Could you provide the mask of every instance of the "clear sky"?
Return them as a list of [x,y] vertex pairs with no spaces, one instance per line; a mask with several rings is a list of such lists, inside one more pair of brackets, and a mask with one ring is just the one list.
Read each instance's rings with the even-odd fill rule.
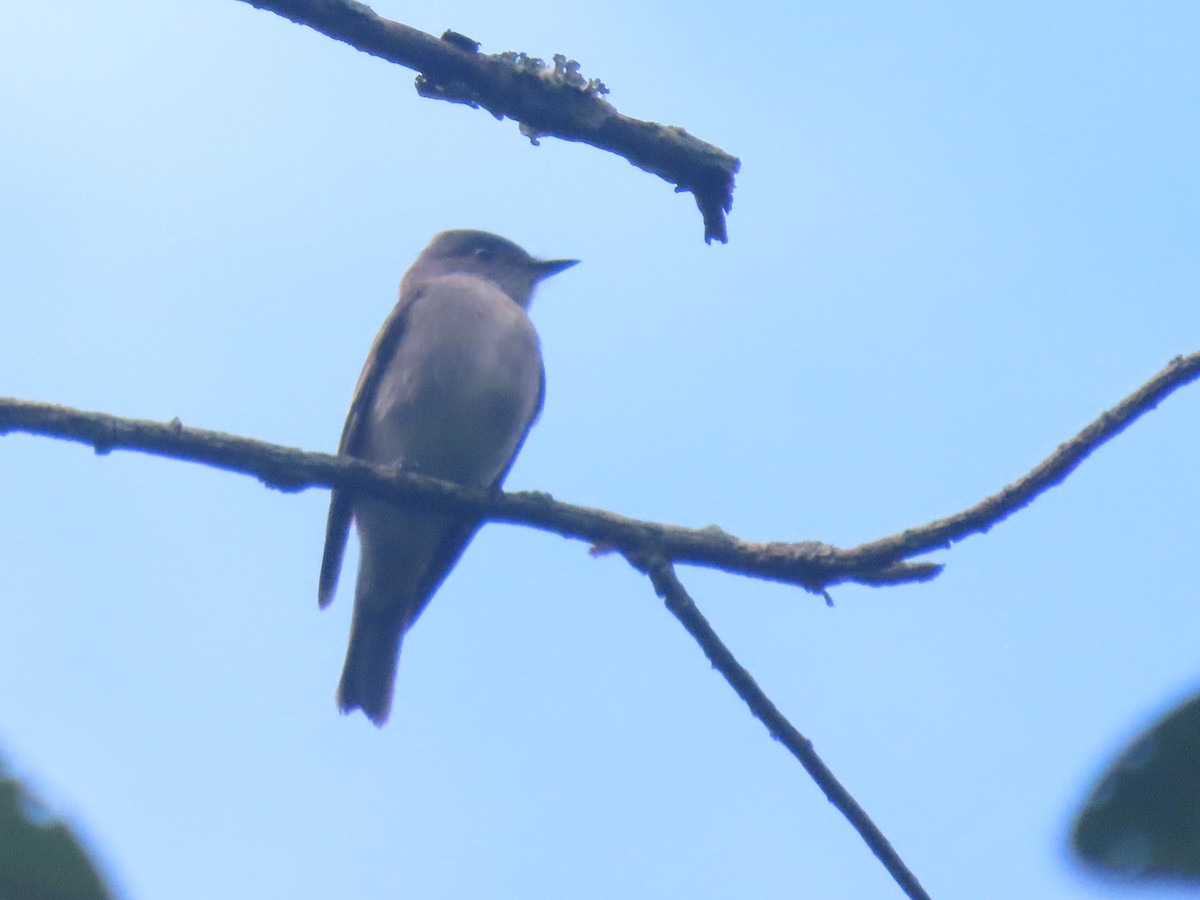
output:
[[[545,345],[547,406],[507,484],[640,517],[699,527],[715,524],[746,539],[859,543],[960,510],[1009,483],[1178,354],[1200,349],[1200,7],[1193,3],[824,4],[379,2],[376,11],[435,34],[450,26],[495,50],[575,57],[625,114],[682,126],[742,158],[728,245],[707,247],[692,199],[610,154],[549,140],[536,148],[485,113],[416,97],[411,73],[236,1],[0,5],[0,393],[227,431],[316,450],[334,450],[359,369],[405,268],[435,232],[453,226],[492,229],[540,255],[584,260],[543,287],[531,311]],[[123,898],[899,897],[898,889],[794,761],[747,712],[638,575],[621,560],[533,530],[495,525],[483,531],[405,642],[391,724],[381,731],[333,706],[352,604],[349,577],[330,611],[318,612],[315,594],[328,493],[283,494],[209,468],[18,435],[0,439],[0,749],[14,769],[84,831]],[[891,589],[835,588],[835,609],[797,590],[689,568],[680,575],[729,645],[883,829],[934,897],[1061,899],[1116,895],[1075,870],[1063,851],[1071,814],[1095,774],[1134,731],[1200,684],[1198,552],[1200,388],[1193,385],[1097,453],[1065,484],[992,531],[936,556],[948,569],[932,584]]]

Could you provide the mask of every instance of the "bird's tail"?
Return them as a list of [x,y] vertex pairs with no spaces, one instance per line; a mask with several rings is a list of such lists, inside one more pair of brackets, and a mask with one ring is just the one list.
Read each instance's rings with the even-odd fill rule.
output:
[[382,726],[387,720],[392,702],[394,683],[405,624],[392,614],[369,612],[356,608],[352,626],[347,654],[337,696],[338,705],[342,713],[348,713],[359,707],[376,726]]

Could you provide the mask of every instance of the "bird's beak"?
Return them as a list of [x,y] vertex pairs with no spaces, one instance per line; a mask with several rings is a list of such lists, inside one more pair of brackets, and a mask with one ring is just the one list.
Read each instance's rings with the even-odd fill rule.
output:
[[580,260],[572,259],[561,259],[557,260],[540,260],[536,263],[538,275],[538,281],[563,271],[577,264]]

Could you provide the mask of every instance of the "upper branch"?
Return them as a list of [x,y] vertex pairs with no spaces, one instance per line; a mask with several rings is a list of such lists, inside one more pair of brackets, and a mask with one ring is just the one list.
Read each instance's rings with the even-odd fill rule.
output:
[[545,136],[586,143],[626,158],[629,162],[693,194],[704,221],[706,242],[728,240],[725,216],[731,209],[734,177],[741,164],[736,157],[687,133],[683,128],[638,120],[621,114],[600,96],[607,90],[597,81],[584,81],[577,73],[577,64],[559,57],[553,67],[539,67],[523,54],[482,55],[474,41],[448,31],[442,39],[382,17],[356,0],[243,0],[253,6],[279,14],[368,53],[418,71],[417,89],[424,96],[461,102],[519,122],[523,132],[534,139]]

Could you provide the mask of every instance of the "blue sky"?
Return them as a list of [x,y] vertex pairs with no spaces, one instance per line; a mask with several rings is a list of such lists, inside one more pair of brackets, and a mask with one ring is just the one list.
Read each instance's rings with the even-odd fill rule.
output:
[[[1,393],[333,450],[364,357],[405,269],[433,233],[452,226],[493,229],[540,255],[584,260],[543,287],[531,311],[544,343],[548,401],[507,485],[674,524],[718,525],[746,539],[859,543],[960,510],[1010,482],[1177,355],[1200,349],[1200,9],[1191,3],[827,4],[375,4],[376,11],[435,34],[450,26],[495,50],[575,57],[625,114],[678,125],[742,158],[727,246],[706,247],[692,200],[607,153],[548,140],[533,149],[509,121],[415,96],[410,73],[236,1],[170,5],[120,1],[0,7]],[[796,764],[756,723],[634,571],[577,543],[513,526],[486,527],[405,642],[391,724],[381,731],[333,706],[351,610],[348,578],[331,610],[319,614],[315,596],[327,494],[284,495],[211,469],[18,435],[1,439],[0,747],[13,769],[84,830],[123,897],[777,897],[894,898],[900,892]],[[948,568],[935,583],[887,590],[836,588],[834,610],[798,590],[687,568],[680,575],[727,643],[876,820],[934,897],[1081,898],[1119,894],[1077,873],[1063,852],[1070,814],[1096,773],[1131,734],[1200,684],[1196,576],[1200,388],[1172,397],[1027,511],[938,557]]]

